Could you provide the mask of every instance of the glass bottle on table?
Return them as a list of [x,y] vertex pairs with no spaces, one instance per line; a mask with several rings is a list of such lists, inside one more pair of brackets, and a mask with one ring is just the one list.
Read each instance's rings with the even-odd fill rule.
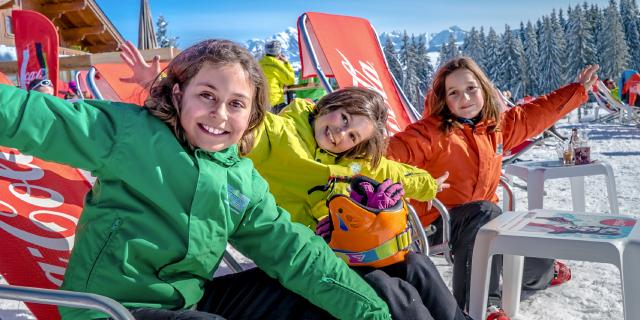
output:
[[572,165],[574,164],[573,159],[573,153],[574,149],[573,148],[573,144],[569,142],[563,149],[563,156],[562,161],[563,165]]
[[579,136],[577,143],[574,147],[574,163],[577,165],[589,164],[591,162],[590,155],[590,148],[588,140],[588,137],[583,130]]

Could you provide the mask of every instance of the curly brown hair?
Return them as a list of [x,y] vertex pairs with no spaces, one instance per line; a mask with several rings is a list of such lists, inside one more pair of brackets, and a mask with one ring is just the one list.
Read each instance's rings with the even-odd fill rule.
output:
[[321,98],[317,103],[313,113],[314,119],[339,109],[343,109],[348,113],[352,115],[361,115],[366,117],[371,120],[374,126],[374,134],[369,138],[360,142],[354,147],[349,150],[337,155],[339,159],[341,158],[356,159],[368,159],[374,168],[379,164],[386,149],[387,143],[386,121],[388,116],[386,103],[380,94],[372,90],[360,87],[348,87],[333,92]]
[[427,96],[427,105],[430,109],[430,115],[439,117],[443,120],[440,129],[447,134],[454,126],[460,126],[446,104],[446,90],[445,79],[452,73],[460,69],[465,69],[473,73],[480,85],[484,98],[484,105],[482,109],[482,117],[481,121],[493,120],[494,122],[489,126],[488,131],[493,131],[498,130],[500,115],[500,106],[496,97],[493,84],[477,64],[470,57],[458,57],[450,60],[440,67],[436,73],[433,80],[432,88]]
[[211,39],[196,44],[183,51],[173,59],[161,74],[157,76],[152,85],[149,96],[144,105],[150,113],[157,117],[167,124],[173,131],[178,140],[193,150],[194,148],[187,139],[184,130],[180,124],[180,109],[179,98],[171,92],[176,83],[182,91],[205,63],[215,66],[222,66],[238,64],[242,67],[254,89],[249,124],[238,144],[241,155],[247,155],[253,147],[253,136],[254,131],[264,119],[266,111],[270,108],[269,103],[266,82],[262,71],[253,57],[243,46],[227,40]]

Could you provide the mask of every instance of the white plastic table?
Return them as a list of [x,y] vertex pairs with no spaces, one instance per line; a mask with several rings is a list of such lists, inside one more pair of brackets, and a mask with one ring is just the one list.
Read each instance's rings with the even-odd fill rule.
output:
[[[503,254],[517,256],[521,262],[523,256],[587,261],[614,264],[620,270],[623,298],[623,307],[625,319],[640,319],[640,277],[637,271],[640,267],[640,231],[636,218],[616,215],[601,215],[551,210],[535,210],[524,212],[506,212],[488,223],[480,229],[477,235],[473,253],[472,272],[470,294],[470,316],[475,319],[485,319],[486,305],[488,292],[490,264],[494,254]],[[518,312],[522,273],[521,263],[518,267],[504,268],[503,273],[503,307],[509,316],[514,317]]]
[[613,171],[610,165],[603,161],[595,161],[589,164],[564,166],[557,160],[553,161],[528,161],[515,163],[507,165],[505,171],[506,174],[516,176],[527,182],[528,209],[543,209],[544,181],[550,179],[569,178],[571,183],[571,189],[573,210],[580,212],[585,212],[585,203],[584,180],[584,176],[604,175],[605,179],[610,210],[611,214],[618,214],[619,212],[615,182]]

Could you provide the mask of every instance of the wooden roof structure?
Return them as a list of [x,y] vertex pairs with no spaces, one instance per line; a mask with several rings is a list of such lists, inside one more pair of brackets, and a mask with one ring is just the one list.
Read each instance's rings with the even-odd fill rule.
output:
[[[51,20],[58,30],[60,42],[59,53],[59,70],[64,71],[88,69],[92,65],[108,63],[123,63],[116,51],[118,47],[125,40],[94,0],[0,0],[0,19],[6,20],[11,17],[11,10],[18,9],[30,10],[40,12]],[[154,56],[160,56],[160,62],[168,62],[180,52],[177,48],[158,48],[148,50],[141,50],[143,56],[146,61],[151,61]],[[14,46],[14,35],[6,28],[7,24],[0,23],[0,44]],[[0,61],[0,72],[7,74],[16,74],[18,70],[16,61]]]
[[5,9],[9,6],[13,9],[22,9],[40,12],[51,20],[58,30],[61,48],[71,48],[92,53],[109,52],[116,51],[119,45],[125,41],[122,36],[97,4],[95,0],[24,0],[18,1],[14,0],[4,1],[0,0],[0,8]]

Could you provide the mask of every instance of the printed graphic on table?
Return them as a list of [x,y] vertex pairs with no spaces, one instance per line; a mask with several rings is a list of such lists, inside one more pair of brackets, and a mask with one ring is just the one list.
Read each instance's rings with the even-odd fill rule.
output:
[[605,215],[579,215],[568,213],[549,213],[529,212],[515,225],[510,229],[515,231],[560,236],[584,238],[611,239],[624,238],[628,236],[636,223],[636,219],[628,217]]

